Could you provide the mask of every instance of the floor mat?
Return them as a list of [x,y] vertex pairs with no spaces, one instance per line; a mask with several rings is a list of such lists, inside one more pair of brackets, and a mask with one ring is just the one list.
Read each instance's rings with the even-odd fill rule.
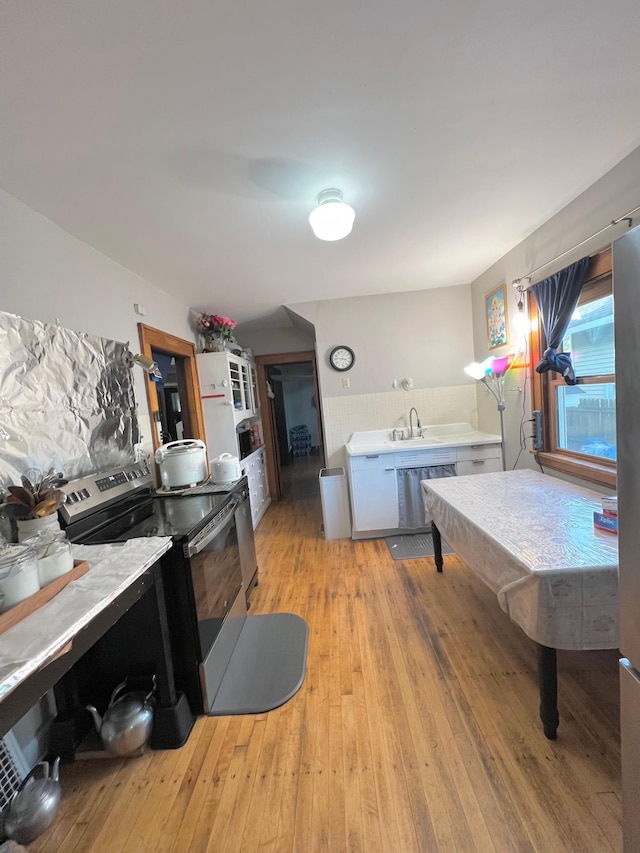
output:
[[213,716],[262,713],[280,706],[290,699],[301,686],[305,675],[308,641],[308,626],[304,619],[294,614],[281,613],[251,616],[246,619],[221,683],[209,712]]
[[[434,553],[433,542],[431,533],[417,533],[385,537],[385,541],[391,555],[394,560],[400,560],[429,557],[433,557]],[[442,539],[442,555],[455,553],[444,539]]]

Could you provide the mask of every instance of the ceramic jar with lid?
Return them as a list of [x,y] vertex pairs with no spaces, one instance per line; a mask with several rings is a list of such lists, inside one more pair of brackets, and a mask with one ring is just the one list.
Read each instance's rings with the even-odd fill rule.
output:
[[0,605],[0,610],[4,611],[15,605],[37,592],[40,588],[38,577],[36,553],[34,547],[25,543],[0,545],[0,585],[3,596]]
[[57,578],[65,574],[73,568],[74,563],[71,548],[71,544],[62,531],[44,530],[24,541],[35,549],[37,560],[37,571],[39,582],[41,588]]

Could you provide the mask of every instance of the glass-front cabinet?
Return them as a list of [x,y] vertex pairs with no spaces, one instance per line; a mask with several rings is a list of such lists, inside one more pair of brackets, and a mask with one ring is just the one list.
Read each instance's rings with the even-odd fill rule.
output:
[[250,371],[250,366],[248,362],[244,360],[239,361],[240,370],[242,393],[242,409],[245,416],[254,414],[254,408],[251,390]]
[[250,379],[252,407],[255,415],[260,409],[257,385],[257,373],[255,365],[253,362],[248,362]]
[[220,405],[232,407],[236,423],[255,414],[254,397],[252,382],[252,365],[245,359],[227,352],[222,353],[204,353],[197,356],[198,367],[202,400],[216,400]]

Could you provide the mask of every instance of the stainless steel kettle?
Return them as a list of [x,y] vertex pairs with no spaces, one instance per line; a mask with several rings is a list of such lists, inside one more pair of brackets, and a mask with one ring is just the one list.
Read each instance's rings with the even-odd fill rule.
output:
[[[22,845],[29,844],[43,833],[52,823],[57,812],[61,796],[61,786],[59,780],[59,757],[54,761],[50,774],[49,762],[44,761],[39,763],[29,772],[13,795],[3,815],[4,821],[4,831],[7,837]],[[43,768],[43,778],[35,779],[35,775],[39,768]]]
[[126,687],[126,680],[117,686],[113,692],[107,709],[102,718],[94,706],[89,705],[85,708],[91,713],[97,730],[107,751],[116,756],[128,755],[145,745],[151,735],[153,725],[154,707],[153,694],[155,687],[155,675],[152,688],[147,695],[140,691],[119,695]]

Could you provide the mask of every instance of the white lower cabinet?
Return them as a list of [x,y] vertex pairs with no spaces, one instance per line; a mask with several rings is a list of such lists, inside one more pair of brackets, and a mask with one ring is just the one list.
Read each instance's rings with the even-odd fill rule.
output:
[[247,476],[248,482],[249,496],[253,526],[255,530],[271,501],[267,482],[264,449],[261,448],[242,461],[241,466],[243,473]]
[[396,529],[399,523],[397,481],[393,455],[381,454],[352,458],[350,468],[350,484],[354,531],[370,531]]
[[502,470],[500,444],[492,443],[409,450],[348,457],[352,515],[353,523],[352,538],[370,538],[387,533],[412,531],[399,529],[399,515],[397,473],[397,468],[416,468],[455,464],[456,476],[498,472]]
[[502,470],[500,445],[492,444],[478,444],[457,448],[457,457],[456,472],[459,476],[464,475],[488,473],[498,472]]
[[457,476],[477,474],[498,472],[502,470],[500,457],[496,458],[468,460],[457,462],[456,467]]

